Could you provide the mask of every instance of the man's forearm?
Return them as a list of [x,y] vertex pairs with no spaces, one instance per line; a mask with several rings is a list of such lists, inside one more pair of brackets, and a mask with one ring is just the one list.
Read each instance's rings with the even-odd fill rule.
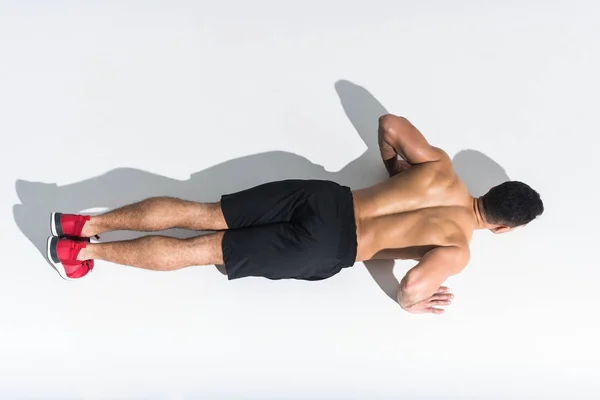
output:
[[416,305],[417,304],[421,301],[426,299],[427,297],[422,298],[421,300],[417,300],[413,295],[411,299],[411,296],[407,296],[405,292],[399,292],[397,298],[398,303],[402,309],[403,309],[409,312],[411,307]]

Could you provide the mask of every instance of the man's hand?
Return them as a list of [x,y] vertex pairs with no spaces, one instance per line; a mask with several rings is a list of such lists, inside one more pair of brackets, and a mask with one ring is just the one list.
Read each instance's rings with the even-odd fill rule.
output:
[[431,313],[436,314],[441,314],[445,312],[445,310],[437,307],[442,306],[446,306],[451,304],[451,299],[455,296],[449,292],[449,288],[444,286],[440,286],[437,292],[428,298],[417,303],[412,305],[401,305],[402,308],[410,313],[419,314]]

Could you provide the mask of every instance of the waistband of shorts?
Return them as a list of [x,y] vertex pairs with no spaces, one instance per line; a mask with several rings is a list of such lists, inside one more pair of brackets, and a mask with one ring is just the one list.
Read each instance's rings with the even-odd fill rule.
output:
[[355,219],[354,205],[352,192],[350,188],[345,186],[341,186],[344,193],[344,195],[339,204],[339,211],[342,223],[339,246],[338,245],[337,257],[346,268],[355,264],[357,252],[357,229]]

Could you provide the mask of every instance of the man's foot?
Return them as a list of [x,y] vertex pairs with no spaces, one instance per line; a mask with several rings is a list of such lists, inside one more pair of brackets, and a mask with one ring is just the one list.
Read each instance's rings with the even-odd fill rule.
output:
[[73,214],[64,214],[55,212],[51,214],[51,231],[53,236],[60,237],[78,238],[82,236],[82,231],[85,225],[91,218],[90,216],[86,216]]
[[63,239],[56,237],[49,237],[47,244],[47,255],[50,262],[54,265],[58,272],[64,279],[69,280],[80,278],[84,276],[94,268],[94,260],[87,260],[81,261],[77,259],[81,250],[86,248],[88,241],[79,241],[68,239]]

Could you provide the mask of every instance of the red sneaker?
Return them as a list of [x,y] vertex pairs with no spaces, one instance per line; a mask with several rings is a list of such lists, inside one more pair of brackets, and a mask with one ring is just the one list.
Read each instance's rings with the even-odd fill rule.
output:
[[54,266],[63,279],[70,280],[80,278],[84,276],[94,268],[94,260],[89,260],[81,261],[77,260],[77,256],[81,250],[87,247],[87,241],[79,241],[67,239],[61,239],[57,237],[49,237],[47,245],[47,255],[49,260]]
[[91,217],[87,216],[72,214],[64,214],[55,212],[51,214],[51,227],[52,235],[58,237],[80,238],[85,223],[91,219]]

